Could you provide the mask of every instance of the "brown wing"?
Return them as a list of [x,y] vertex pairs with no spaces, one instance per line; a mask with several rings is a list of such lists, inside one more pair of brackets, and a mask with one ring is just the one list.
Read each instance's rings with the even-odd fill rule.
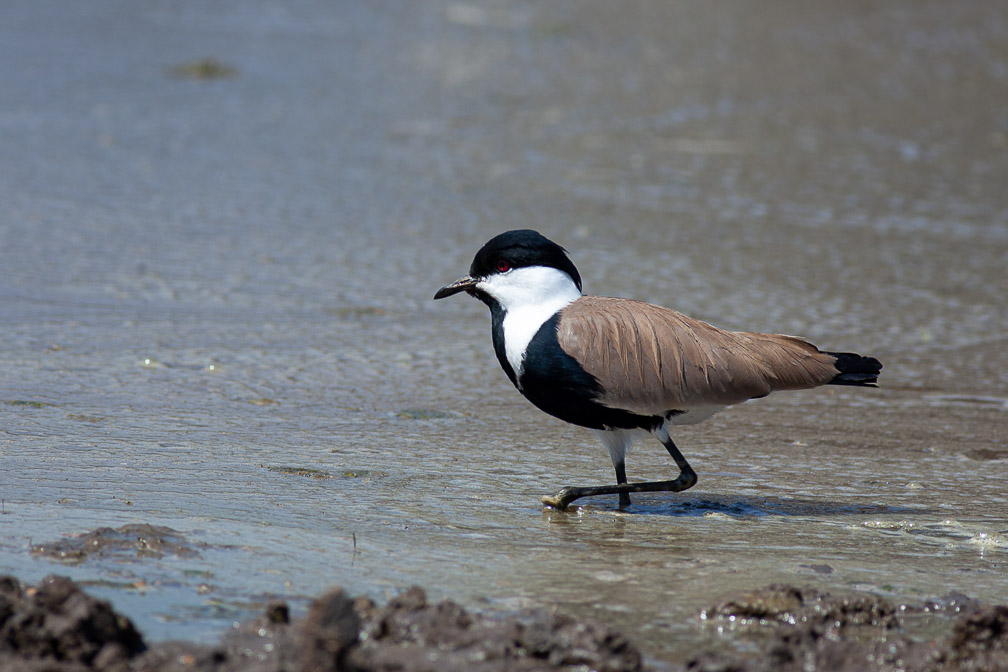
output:
[[645,414],[661,414],[667,411],[714,405],[727,405],[766,395],[775,390],[811,388],[827,383],[840,373],[832,364],[837,360],[800,338],[783,335],[725,331],[667,308],[628,299],[583,296],[562,310],[558,326],[559,345],[600,381],[607,393],[599,400],[606,405]]

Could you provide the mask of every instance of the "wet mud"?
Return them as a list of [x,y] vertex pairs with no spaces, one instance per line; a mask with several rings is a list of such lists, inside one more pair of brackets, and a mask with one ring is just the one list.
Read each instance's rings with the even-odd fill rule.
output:
[[51,542],[32,545],[31,551],[33,555],[72,564],[84,562],[90,558],[100,558],[117,557],[123,559],[160,558],[168,554],[183,557],[197,556],[200,550],[209,547],[204,543],[194,543],[186,540],[183,534],[169,527],[143,524],[126,524],[115,529],[106,527]]
[[[91,597],[69,578],[51,576],[30,587],[9,576],[0,578],[0,653],[6,670],[43,671],[128,670],[149,672],[250,670],[257,672],[349,670],[423,672],[517,670],[596,670],[602,672],[629,672],[645,669],[639,649],[623,635],[598,621],[578,619],[557,611],[528,611],[504,617],[473,614],[451,600],[429,601],[423,588],[414,586],[382,606],[336,588],[315,599],[302,619],[291,620],[288,605],[276,601],[253,621],[235,627],[213,646],[179,642],[147,644],[129,619],[113,610],[108,602]],[[698,615],[716,629],[726,645],[684,661],[684,669],[697,672],[796,670],[881,671],[1008,670],[1008,605],[988,606],[961,594],[952,594],[918,604],[897,604],[865,592],[841,596],[787,585],[775,585],[730,597]]]
[[146,649],[140,634],[129,619],[114,611],[107,601],[97,600],[87,595],[72,580],[61,577],[48,577],[34,586],[23,585],[13,576],[0,577],[0,659],[3,669],[66,671],[97,669],[124,669],[128,660]]
[[[148,642],[185,641],[209,656],[272,603],[284,602],[296,619],[331,585],[384,604],[412,584],[478,613],[557,609],[623,632],[653,670],[768,666],[772,650],[828,662],[836,650],[893,659],[869,643],[904,641],[911,654],[930,641],[953,667],[977,640],[967,611],[924,612],[924,599],[957,591],[989,605],[1007,604],[1008,318],[1004,298],[1008,235],[1008,29],[1002,0],[895,0],[886,3],[772,2],[433,0],[421,3],[302,1],[294,3],[138,3],[53,1],[0,4],[0,54],[18,67],[0,68],[0,203],[0,572],[32,583],[62,573],[130,619]],[[673,437],[701,479],[685,494],[641,496],[620,512],[615,495],[563,511],[543,510],[539,498],[562,487],[610,484],[612,463],[593,435],[537,411],[512,386],[493,355],[487,311],[476,302],[434,303],[432,291],[467,268],[478,245],[505,229],[536,228],[570,250],[589,293],[656,302],[725,328],[795,334],[832,350],[869,353],[886,364],[879,390],[833,388],[778,395],[732,408]],[[819,603],[811,593],[882,596],[895,612],[874,601],[849,605],[844,626],[716,615],[713,604],[774,584],[799,587],[802,610]],[[629,478],[655,481],[674,470],[663,447],[650,440],[629,455]]]
[[[698,672],[815,670],[909,670],[913,671],[966,670],[1008,670],[1008,606],[986,606],[966,596],[954,593],[916,605],[900,604],[866,593],[841,596],[784,585],[775,585],[726,600],[700,614],[723,632],[728,628],[740,637],[733,651],[727,648],[690,659],[685,669]],[[933,633],[925,639],[914,633]]]
[[577,619],[558,612],[535,611],[507,618],[493,618],[470,613],[453,601],[429,602],[423,589],[414,586],[382,607],[365,598],[352,598],[339,588],[315,599],[304,618],[291,622],[286,604],[274,603],[255,621],[234,628],[216,645],[173,643],[146,645],[130,620],[114,611],[108,602],[90,597],[68,578],[52,576],[30,587],[11,577],[0,577],[0,655],[5,670],[64,672],[91,670],[123,670],[146,671],[200,670],[220,672],[227,670],[260,671],[393,670],[414,671],[571,670],[590,669],[602,672],[630,672],[642,669],[641,654],[625,637],[598,622]]

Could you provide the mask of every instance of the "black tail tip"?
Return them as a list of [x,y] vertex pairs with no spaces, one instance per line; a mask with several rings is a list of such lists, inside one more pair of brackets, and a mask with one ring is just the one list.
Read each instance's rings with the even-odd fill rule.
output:
[[830,352],[826,354],[836,357],[834,366],[840,373],[831,380],[829,384],[863,386],[875,386],[882,367],[881,363],[877,358],[861,356],[855,353],[836,353]]

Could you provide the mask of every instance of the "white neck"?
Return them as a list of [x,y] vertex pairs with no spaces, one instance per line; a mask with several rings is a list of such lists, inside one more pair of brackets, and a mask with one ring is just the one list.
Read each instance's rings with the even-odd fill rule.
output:
[[581,296],[581,292],[567,273],[552,267],[534,266],[513,269],[507,273],[492,275],[480,281],[477,287],[498,301],[505,312],[503,325],[506,356],[516,376],[520,378],[525,352],[529,343],[544,323],[557,312]]

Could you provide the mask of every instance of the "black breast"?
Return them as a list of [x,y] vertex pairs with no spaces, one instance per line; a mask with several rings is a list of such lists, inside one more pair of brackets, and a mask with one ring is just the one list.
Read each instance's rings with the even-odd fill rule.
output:
[[[585,370],[575,359],[560,347],[557,337],[559,318],[557,313],[543,324],[529,343],[524,359],[519,384],[522,394],[543,411],[570,423],[595,429],[618,428],[643,428],[649,430],[661,424],[663,418],[640,415],[625,410],[610,408],[597,402],[603,391],[599,381]],[[514,376],[510,366],[504,367],[514,382]],[[506,358],[502,358],[502,365],[506,365]]]

